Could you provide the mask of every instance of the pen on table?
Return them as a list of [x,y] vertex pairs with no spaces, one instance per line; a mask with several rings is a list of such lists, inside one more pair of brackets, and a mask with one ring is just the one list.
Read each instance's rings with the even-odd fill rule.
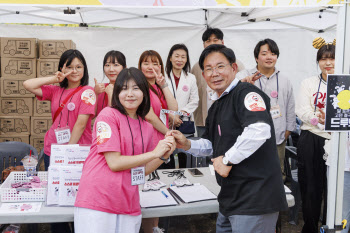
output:
[[168,198],[168,195],[163,191],[161,191],[162,194],[167,198]]

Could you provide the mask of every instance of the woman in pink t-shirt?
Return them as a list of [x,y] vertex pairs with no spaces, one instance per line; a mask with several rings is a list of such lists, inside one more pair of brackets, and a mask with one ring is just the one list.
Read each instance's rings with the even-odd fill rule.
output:
[[[62,55],[59,62],[59,66],[58,70],[54,76],[48,77],[36,78],[25,81],[23,85],[29,91],[35,94],[38,100],[47,100],[51,101],[51,109],[53,121],[52,125],[45,135],[44,144],[44,156],[45,168],[47,169],[50,161],[51,147],[51,143],[87,144],[91,144],[92,140],[91,129],[91,120],[94,115],[96,98],[94,91],[88,84],[89,77],[86,62],[82,54],[77,50],[67,50]],[[58,107],[66,102],[60,113]],[[56,84],[59,83],[59,86],[50,84]],[[70,137],[64,137],[70,134]]]
[[122,69],[126,68],[126,60],[124,54],[119,51],[112,50],[107,53],[106,54],[103,61],[103,67],[104,75],[109,79],[109,83],[99,83],[95,78],[95,84],[94,91],[97,96],[97,100],[95,116],[96,116],[100,113],[102,109],[108,106],[111,106],[112,95],[115,82],[118,76]]
[[153,129],[152,125],[145,121],[145,117],[150,108],[150,103],[148,85],[142,72],[135,68],[121,70],[113,90],[112,106],[103,109],[96,119],[93,131],[93,141],[90,152],[84,164],[83,171],[75,204],[74,219],[76,233],[95,232],[138,233],[141,225],[141,214],[138,185],[132,182],[135,169],[143,174],[143,178],[167,160],[175,148],[176,144],[173,137],[168,137],[158,142],[156,147],[152,139]]
[[[152,50],[147,50],[142,53],[139,60],[138,64],[138,68],[142,71],[146,78],[148,82],[150,95],[151,104],[151,108],[149,112],[146,116],[146,120],[153,125],[154,129],[154,134],[153,139],[157,142],[162,139],[163,139],[165,134],[169,131],[168,126],[168,115],[161,113],[161,109],[165,109],[177,111],[178,107],[176,100],[172,94],[164,77],[164,69],[163,62],[160,56],[156,51]],[[142,221],[143,229],[145,233],[151,233],[161,231],[158,227],[159,218],[149,218]],[[174,167],[175,166],[163,164],[160,168],[161,169]],[[173,158],[171,164],[174,164]]]

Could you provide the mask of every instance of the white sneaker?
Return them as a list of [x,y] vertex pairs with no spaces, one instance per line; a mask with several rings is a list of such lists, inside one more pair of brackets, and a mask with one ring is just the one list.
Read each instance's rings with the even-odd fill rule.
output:
[[154,227],[153,229],[153,233],[163,233],[166,231],[163,229],[158,227]]

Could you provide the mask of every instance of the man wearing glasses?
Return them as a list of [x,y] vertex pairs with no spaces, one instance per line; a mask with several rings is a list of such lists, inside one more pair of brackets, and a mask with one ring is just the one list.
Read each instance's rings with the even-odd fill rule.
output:
[[221,188],[218,198],[219,204],[219,213],[216,225],[216,232],[259,233],[274,232],[279,211],[287,210],[287,205],[277,153],[273,123],[270,113],[270,104],[268,96],[258,88],[248,83],[244,83],[235,78],[237,71],[237,66],[234,52],[223,45],[210,45],[202,53],[198,62],[203,72],[203,76],[209,87],[215,91],[212,97],[215,101],[209,110],[205,126],[205,132],[200,140],[194,141],[188,140],[178,131],[171,131],[167,133],[175,137],[178,147],[186,150],[195,156],[208,156],[213,154],[213,162],[217,181]]

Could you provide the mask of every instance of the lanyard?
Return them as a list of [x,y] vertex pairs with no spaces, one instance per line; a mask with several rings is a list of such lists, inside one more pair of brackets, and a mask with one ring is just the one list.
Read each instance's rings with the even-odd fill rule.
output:
[[[63,90],[60,97],[59,102],[59,107],[61,104],[61,99],[63,94],[65,90],[64,88]],[[61,119],[62,115],[62,110],[60,113],[60,117],[59,121],[58,128],[60,128]],[[66,126],[68,126],[68,124],[69,114],[70,110],[68,110],[67,122]],[[72,99],[75,94],[75,92],[70,99],[69,102],[70,103]]]
[[[131,133],[132,141],[133,154],[134,156],[134,144],[133,135],[129,121],[128,116],[126,116],[128,122],[130,133]],[[142,129],[139,117],[137,117],[138,119],[141,133],[142,145],[142,155],[144,152],[144,144],[142,132]]]
[[161,98],[162,94],[161,90],[159,90],[159,88],[156,84],[156,90],[158,94],[157,96],[161,104],[161,108],[164,109],[165,109],[162,102]]
[[[279,94],[278,96],[279,89],[278,76],[278,71],[276,74],[277,88],[277,101],[278,99]],[[260,79],[259,78],[260,87],[262,91],[264,91],[262,87],[262,84]]]
[[314,113],[316,113],[316,109],[318,102],[318,96],[320,88],[320,87],[322,80],[322,72],[320,75],[320,79],[318,89],[316,94],[316,98],[314,102],[315,102],[314,107],[315,105],[314,109]]
[[[175,100],[176,99],[176,95],[173,83],[171,78],[170,76],[170,80],[172,87]],[[174,76],[174,80],[175,80],[175,76],[173,75]]]

